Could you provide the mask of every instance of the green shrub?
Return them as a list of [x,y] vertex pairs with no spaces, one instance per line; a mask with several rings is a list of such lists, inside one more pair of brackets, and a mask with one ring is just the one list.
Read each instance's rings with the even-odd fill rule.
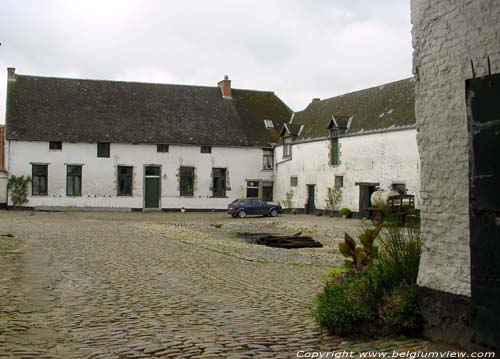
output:
[[[348,262],[342,271],[337,267],[329,272],[324,291],[317,296],[315,304],[315,316],[320,325],[335,334],[352,334],[360,331],[366,334],[373,334],[374,330],[380,335],[400,334],[415,335],[420,331],[422,322],[416,300],[416,282],[421,250],[421,244],[419,227],[414,225],[398,226],[396,221],[388,221],[381,231],[379,227],[365,231],[359,238],[364,247],[358,247],[353,239],[347,234],[344,241],[339,244],[339,249],[344,256],[355,258],[363,266],[359,267]],[[365,257],[356,258],[356,250],[360,253],[362,249],[370,253],[371,261],[364,261]],[[372,244],[379,232],[378,251]]]
[[359,301],[357,293],[359,278],[352,276],[341,280],[334,280],[326,283],[323,292],[317,295],[314,308],[315,316],[319,324],[333,334],[344,335],[359,332],[363,323],[371,314],[370,310]]
[[345,265],[351,266],[358,271],[363,270],[372,262],[373,258],[377,256],[378,248],[373,244],[378,235],[382,227],[378,226],[374,229],[366,229],[363,233],[359,235],[359,240],[362,246],[357,246],[356,242],[349,234],[345,233],[344,237],[344,241],[337,244],[342,255],[347,258],[352,259],[352,262],[347,261]]
[[351,211],[349,208],[342,208],[341,210],[340,208],[339,214],[342,216],[350,217],[352,212]]
[[406,284],[406,283],[394,288],[384,296],[378,310],[378,315],[383,327],[383,331],[387,332],[412,336],[416,335],[420,332],[422,325],[422,321],[419,309],[416,300],[416,284]]
[[388,291],[399,286],[403,283],[416,283],[418,273],[421,251],[421,243],[419,227],[410,225],[401,227],[394,224],[385,224],[379,239],[379,245],[380,249],[377,261],[374,261],[368,275],[374,283],[376,287],[371,289],[378,295],[383,295],[382,291]]
[[28,194],[28,184],[32,181],[30,176],[25,177],[23,176],[19,176],[11,175],[8,179],[8,183],[7,188],[11,191],[10,195],[14,206],[19,206],[28,202],[27,196]]

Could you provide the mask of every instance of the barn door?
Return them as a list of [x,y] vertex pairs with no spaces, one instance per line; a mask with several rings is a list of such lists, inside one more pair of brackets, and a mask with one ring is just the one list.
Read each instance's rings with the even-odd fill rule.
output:
[[470,157],[470,239],[471,261],[471,283],[473,314],[472,324],[474,331],[474,342],[499,349],[500,341],[500,161],[498,156],[500,152],[500,74],[467,80],[467,99],[468,121],[472,143]]

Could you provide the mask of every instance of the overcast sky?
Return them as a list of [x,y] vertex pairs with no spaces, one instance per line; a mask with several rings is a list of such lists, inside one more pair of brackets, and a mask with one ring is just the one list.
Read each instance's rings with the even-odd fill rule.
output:
[[0,122],[4,122],[6,82],[6,67],[15,67],[17,73],[36,75],[215,86],[227,73],[233,81],[233,87],[275,91],[293,110],[302,110],[313,97],[325,98],[411,76],[410,1],[398,0],[209,0],[72,0],[0,0],[0,62],[1,74],[0,99]]

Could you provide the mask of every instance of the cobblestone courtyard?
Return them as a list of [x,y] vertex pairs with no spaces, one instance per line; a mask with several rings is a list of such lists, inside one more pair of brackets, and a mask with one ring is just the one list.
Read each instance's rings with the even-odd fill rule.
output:
[[[233,219],[221,213],[188,214],[160,213],[0,212],[0,358],[265,358],[296,357],[297,350],[409,350],[428,347],[428,342],[397,339],[372,340],[337,338],[322,334],[312,318],[309,307],[315,295],[322,287],[321,273],[327,272],[329,265],[341,262],[336,253],[336,239],[346,230],[355,232],[359,221],[299,216],[284,216],[276,218],[261,218]],[[279,231],[289,233],[302,231],[323,242],[324,248],[292,250],[269,248],[246,243],[234,236],[236,231]]]

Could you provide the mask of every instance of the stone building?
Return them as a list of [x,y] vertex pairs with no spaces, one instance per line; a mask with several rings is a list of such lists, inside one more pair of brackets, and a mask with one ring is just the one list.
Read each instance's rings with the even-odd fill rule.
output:
[[404,193],[417,195],[417,206],[419,187],[419,163],[416,139],[414,104],[414,80],[411,78],[323,100],[315,99],[302,111],[294,113],[281,132],[282,140],[276,149],[275,199],[299,212],[314,213],[316,209],[322,210],[327,209],[332,210],[331,205],[327,206],[328,190],[334,188],[341,192],[341,201],[335,205],[335,210],[345,207],[361,217],[367,217],[371,192],[378,186],[386,190],[392,185]]
[[411,0],[414,50],[414,72],[416,80],[416,109],[418,146],[421,160],[421,195],[422,233],[424,244],[418,280],[421,306],[426,322],[425,330],[426,336],[471,348],[483,346],[500,349],[500,163],[498,156],[500,149],[500,2],[495,0],[461,1],[437,0]]
[[5,167],[4,142],[5,140],[5,135],[4,131],[6,126],[0,125],[0,208],[3,208],[7,206],[7,184],[8,174]]
[[12,175],[31,175],[32,181],[27,206],[38,208],[51,207],[106,208],[135,210],[150,209],[177,209],[181,208],[202,210],[225,209],[233,199],[248,196],[272,199],[273,187],[273,144],[279,140],[278,131],[290,117],[291,110],[272,92],[232,89],[230,80],[226,78],[215,87],[190,86],[53,78],[14,74],[14,69],[9,69],[8,74],[5,151],[7,168]]

